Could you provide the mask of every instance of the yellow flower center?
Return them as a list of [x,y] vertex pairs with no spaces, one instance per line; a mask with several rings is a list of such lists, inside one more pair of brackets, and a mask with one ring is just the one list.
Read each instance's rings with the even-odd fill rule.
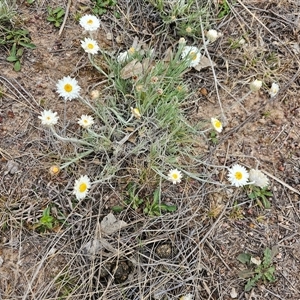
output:
[[52,169],[53,173],[58,173],[59,172],[59,168],[57,166],[53,166]]
[[235,174],[235,178],[238,180],[241,180],[243,176],[244,175],[240,172],[236,172]]
[[220,121],[219,120],[215,120],[215,123],[214,124],[216,128],[221,128],[221,126],[222,126]]
[[93,49],[94,47],[95,46],[91,43],[87,44],[87,46],[88,49]]
[[175,174],[172,174],[172,178],[175,180],[179,179],[178,178],[178,174],[177,173],[173,173]]
[[66,92],[70,93],[73,89],[72,85],[67,83],[68,84],[65,84],[64,88]]
[[87,124],[89,122],[87,121],[89,120],[85,119],[84,118],[83,123]]
[[52,117],[48,116],[45,118],[49,121],[52,119],[50,118]]
[[93,24],[93,20],[91,19],[90,18],[87,22],[87,24],[92,25]]
[[79,186],[79,192],[83,193],[84,192],[87,190],[87,184],[85,183],[81,183]]
[[135,53],[135,49],[136,48],[132,47],[128,50],[129,54],[131,54],[131,55]]
[[197,53],[192,51],[192,52],[189,53],[189,55],[192,60],[196,60],[197,58]]
[[186,30],[187,33],[191,33],[192,31],[191,27],[187,27]]

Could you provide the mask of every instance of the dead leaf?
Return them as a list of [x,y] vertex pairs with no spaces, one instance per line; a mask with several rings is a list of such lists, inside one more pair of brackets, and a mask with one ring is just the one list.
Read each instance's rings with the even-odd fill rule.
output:
[[127,223],[125,221],[121,220],[117,220],[113,214],[111,213],[108,214],[108,215],[104,217],[100,224],[101,230],[103,233],[107,234],[111,234],[117,231],[126,226],[127,226]]
[[165,62],[170,62],[172,60],[173,56],[173,54],[172,47],[170,47],[166,50],[163,60]]
[[140,62],[136,59],[135,59],[131,61],[120,71],[121,78],[124,79],[128,79],[134,76],[138,76],[138,75],[142,74],[143,70],[143,66],[141,62]]
[[213,67],[217,65],[212,61],[212,64],[211,64],[209,59],[207,57],[203,56],[202,55],[199,63],[199,64],[193,68],[196,69],[198,71],[200,71],[202,69],[213,66]]

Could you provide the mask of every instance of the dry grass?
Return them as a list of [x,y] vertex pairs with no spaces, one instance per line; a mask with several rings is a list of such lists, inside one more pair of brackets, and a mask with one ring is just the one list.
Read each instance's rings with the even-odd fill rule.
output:
[[[92,154],[53,177],[47,172],[50,166],[81,152],[82,148],[60,143],[48,132],[44,132],[36,118],[44,107],[55,107],[62,112],[64,108],[52,88],[61,72],[70,73],[68,62],[77,66],[75,73],[81,78],[87,92],[104,85],[103,76],[95,73],[72,40],[79,33],[74,16],[82,7],[72,3],[61,40],[57,40],[57,31],[48,28],[45,19],[46,1],[38,1],[32,6],[20,5],[23,19],[33,12],[40,16],[41,31],[32,30],[32,39],[37,43],[41,38],[41,52],[27,53],[23,63],[24,68],[20,75],[11,72],[8,62],[0,60],[4,73],[0,78],[1,131],[0,200],[0,258],[0,298],[7,299],[150,299],[177,299],[190,292],[196,300],[229,299],[233,288],[238,294],[237,299],[298,299],[300,286],[297,264],[300,258],[299,245],[300,214],[299,209],[299,117],[299,27],[298,4],[293,1],[229,1],[230,13],[222,19],[216,18],[223,6],[215,1],[207,9],[208,14],[199,28],[199,37],[188,37],[189,43],[201,44],[202,35],[207,28],[216,28],[223,35],[213,44],[207,46],[206,53],[216,64],[213,73],[210,68],[184,74],[184,80],[190,92],[190,100],[182,104],[185,115],[192,124],[203,120],[204,128],[211,116],[222,115],[225,128],[216,146],[212,144],[206,131],[192,147],[194,161],[180,185],[172,185],[158,178],[143,156],[130,156],[114,177],[94,187],[88,199],[77,202],[70,196],[78,173],[97,177],[103,165],[103,157]],[[117,6],[122,18],[116,19],[111,12],[101,18],[104,33],[99,38],[107,48],[115,54],[130,47],[135,36],[157,51],[160,58],[178,39],[179,25],[162,21],[162,14],[147,1],[119,1]],[[226,184],[226,167],[237,161],[249,167],[258,165],[271,174],[272,206],[270,210],[263,209],[247,197],[245,190],[234,188]],[[162,203],[177,205],[176,212],[150,217],[143,213],[142,206],[135,210],[128,206],[114,215],[128,224],[110,235],[101,228],[101,223],[115,205],[123,204],[128,197],[126,186],[132,181],[139,184],[141,197],[150,198],[159,183]],[[244,292],[245,280],[239,279],[237,273],[243,266],[235,259],[242,251],[261,257],[265,247],[279,245],[279,254],[274,259],[277,282],[273,284],[261,283],[249,293]],[[51,213],[59,222],[53,230],[40,235],[33,227],[40,219],[44,210],[50,204],[52,208]],[[255,77],[264,81],[262,91],[248,96],[248,85]],[[279,82],[282,91],[274,98],[269,99],[267,91],[272,82]],[[66,111],[68,119],[76,111],[86,113],[86,108],[73,101]],[[75,121],[70,121],[70,133],[80,134]],[[52,68],[43,66],[40,72],[38,61],[47,59]],[[183,155],[178,162],[186,165],[191,162],[191,157]],[[104,37],[110,32],[114,38],[111,42]],[[61,41],[66,52],[61,51],[57,45]],[[132,149],[127,145],[124,151],[128,154]],[[120,37],[123,43],[116,43],[116,37]],[[28,22],[28,27],[33,28],[35,23]],[[47,54],[47,42],[52,50]],[[239,44],[242,38],[246,44]],[[103,101],[107,95],[102,93]],[[70,58],[65,60],[64,53]]]

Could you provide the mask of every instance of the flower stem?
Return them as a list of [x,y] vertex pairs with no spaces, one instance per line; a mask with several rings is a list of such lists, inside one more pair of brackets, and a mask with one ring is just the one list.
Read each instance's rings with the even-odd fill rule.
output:
[[65,163],[61,166],[60,165],[60,169],[64,169],[65,168],[71,164],[77,161],[90,154],[95,150],[91,149],[85,152],[81,153],[73,159]]
[[63,137],[59,135],[58,135],[53,126],[50,127],[50,128],[54,136],[58,139],[62,141],[68,142],[72,142],[83,145],[88,146],[93,146],[93,145],[87,142],[73,138],[69,138]]

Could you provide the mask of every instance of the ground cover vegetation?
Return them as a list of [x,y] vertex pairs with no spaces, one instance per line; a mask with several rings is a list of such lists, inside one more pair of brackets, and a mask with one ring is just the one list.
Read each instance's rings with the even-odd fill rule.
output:
[[[297,242],[299,230],[299,111],[299,20],[295,12],[300,5],[291,1],[201,1],[197,0],[101,1],[23,1],[3,0],[0,5],[0,53],[2,73],[0,77],[1,124],[0,273],[3,279],[0,284],[0,295],[5,299],[238,299],[294,299],[299,296],[300,280],[295,264],[300,258]],[[275,9],[279,7],[284,10],[281,15]]]

